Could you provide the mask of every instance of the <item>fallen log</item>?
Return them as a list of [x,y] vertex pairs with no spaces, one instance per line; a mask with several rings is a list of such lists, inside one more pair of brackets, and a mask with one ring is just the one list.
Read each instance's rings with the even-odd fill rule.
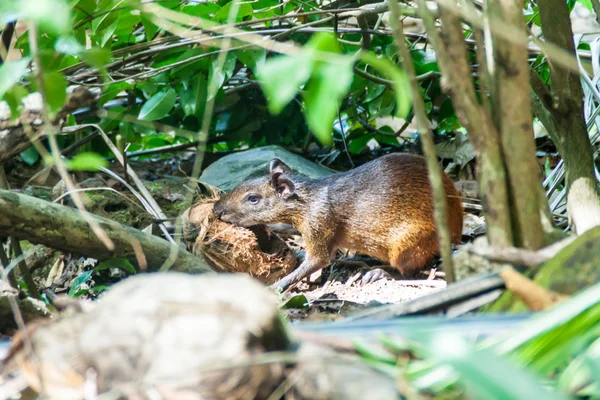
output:
[[[169,257],[172,245],[163,239],[132,228],[123,226],[114,221],[96,216],[92,216],[115,244],[115,250],[110,252],[96,236],[77,210],[22,194],[0,189],[0,235],[5,236],[13,235],[20,239],[25,239],[36,244],[42,244],[59,250],[83,255],[102,260],[114,258],[127,258],[139,271],[145,267],[138,263],[139,250],[144,254],[148,272],[158,270]],[[200,273],[212,271],[205,261],[179,247],[171,270],[193,273]]]

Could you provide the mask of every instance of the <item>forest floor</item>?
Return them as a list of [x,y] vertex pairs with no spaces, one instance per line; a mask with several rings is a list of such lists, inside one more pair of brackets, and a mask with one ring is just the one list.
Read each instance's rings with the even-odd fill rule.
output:
[[383,278],[374,282],[362,282],[366,269],[343,265],[339,267],[329,268],[328,278],[323,282],[322,276],[326,274],[315,273],[309,280],[298,283],[283,295],[283,300],[289,303],[288,315],[290,319],[306,319],[310,320],[333,319],[352,312],[384,304],[391,304],[405,302],[430,294],[443,289],[447,286],[446,281],[436,276],[435,269],[431,269],[429,276],[417,277],[410,279],[394,276],[387,278]]

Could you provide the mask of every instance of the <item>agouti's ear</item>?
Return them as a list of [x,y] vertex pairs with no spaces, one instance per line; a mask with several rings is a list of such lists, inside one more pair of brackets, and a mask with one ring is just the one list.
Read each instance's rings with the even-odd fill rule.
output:
[[279,172],[276,172],[271,175],[270,182],[271,185],[275,191],[277,196],[281,198],[286,199],[290,198],[295,192],[295,185],[293,181],[289,177],[283,173]]
[[275,173],[291,174],[292,171],[290,167],[285,164],[284,162],[277,158],[275,158],[270,162],[269,169],[269,173],[272,177]]

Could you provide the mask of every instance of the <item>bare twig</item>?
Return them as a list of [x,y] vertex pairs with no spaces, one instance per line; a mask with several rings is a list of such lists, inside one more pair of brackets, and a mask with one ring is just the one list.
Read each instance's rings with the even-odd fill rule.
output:
[[[37,28],[35,24],[29,25],[29,41],[32,53],[36,54],[34,58],[34,63],[36,70],[36,78],[38,83],[39,91],[43,99],[42,106],[42,118],[56,167],[59,174],[64,181],[68,190],[74,190],[75,186],[69,174],[63,161],[60,157],[60,152],[56,138],[58,128],[51,124],[49,112],[46,100],[46,93],[38,47]],[[86,221],[97,236],[109,250],[114,250],[114,244],[101,227],[90,216],[86,210],[82,200],[78,194],[74,193],[72,199]]]
[[420,135],[429,173],[429,179],[433,190],[435,209],[434,214],[441,255],[448,283],[454,282],[455,278],[452,257],[452,248],[451,237],[448,225],[448,218],[447,195],[444,190],[442,171],[438,163],[437,157],[429,120],[426,113],[425,106],[420,90],[411,56],[399,21],[400,15],[397,0],[390,0],[389,5],[391,13],[391,25],[395,33],[395,41],[403,61],[403,66],[410,79],[414,112],[421,131]]
[[31,274],[28,266],[23,256],[23,252],[20,243],[19,239],[14,236],[10,236],[10,242],[11,246],[14,252],[15,258],[19,260],[17,265],[22,276],[27,286],[28,291],[31,296],[37,299],[41,299],[40,293],[35,283]]
[[507,267],[500,270],[500,275],[503,279],[507,289],[511,291],[519,300],[523,301],[530,310],[535,311],[542,311],[567,298],[566,296],[550,291],[534,282],[516,271],[512,267]]
[[530,250],[511,247],[481,247],[470,246],[465,249],[470,253],[482,257],[494,262],[505,263],[527,267],[535,267],[547,261],[553,257],[564,248],[574,241],[576,237],[570,237],[538,250]]
[[450,12],[445,8],[440,9],[444,35],[444,42],[441,38],[433,19],[426,8],[425,0],[418,0],[419,12],[428,32],[430,40],[435,48],[439,66],[442,71],[442,86],[450,93],[459,118],[463,126],[470,132],[477,155],[480,167],[482,202],[487,205],[485,212],[488,223],[488,234],[493,245],[511,246],[513,242],[510,216],[508,190],[506,180],[505,169],[499,141],[499,135],[487,113],[480,105],[475,95],[475,88],[470,78],[471,72],[467,60],[467,56],[460,19],[458,15]]
[[343,124],[339,110],[338,111],[338,120],[340,127],[340,133],[343,141],[345,152],[347,156],[352,168],[354,168],[355,165],[349,152],[348,148],[346,135],[343,128]]
[[[198,134],[197,139],[198,145],[196,149],[196,155],[190,178],[190,186],[194,186],[200,175],[206,145],[212,119],[216,95],[219,88],[218,77],[221,73],[227,57],[227,54],[231,47],[232,39],[227,38],[220,42],[220,52],[213,68],[214,72],[211,80],[208,84],[207,97],[201,128]],[[238,2],[233,2],[228,15],[228,23],[231,24],[236,20],[240,5]],[[174,261],[177,254],[176,248],[173,248],[168,258],[161,268],[161,272],[169,269]],[[187,193],[182,207],[184,210],[190,207],[196,190]],[[183,224],[178,224],[176,231],[176,237],[179,242],[183,228]],[[225,26],[223,29],[224,34],[233,33],[236,29],[232,26]],[[207,25],[205,21],[197,18],[195,23]],[[169,13],[175,19],[177,13]],[[214,29],[214,24],[209,24]],[[180,29],[175,29],[180,33]]]
[[[0,267],[2,267],[7,268],[10,262],[8,257],[4,249],[3,244],[0,240]],[[13,274],[11,274],[10,271],[3,270],[7,273],[6,278],[10,284],[13,288],[18,289],[18,286]]]
[[[153,215],[156,219],[167,221],[167,217],[132,168],[127,168],[126,171],[127,175],[132,179],[135,185],[144,198],[147,204],[144,205],[148,212]],[[106,144],[114,154],[116,159],[123,165],[125,165],[124,157],[123,156],[112,142],[108,136],[99,125],[93,124],[82,125],[83,126],[88,126],[96,129]],[[172,225],[168,222],[163,222],[159,224],[159,226],[165,235],[166,239],[174,243],[167,231],[166,227]],[[139,244],[135,245],[133,242],[132,244],[135,248],[140,249]],[[145,262],[140,259],[140,264],[144,266]],[[143,257],[143,253],[137,253],[142,257]]]

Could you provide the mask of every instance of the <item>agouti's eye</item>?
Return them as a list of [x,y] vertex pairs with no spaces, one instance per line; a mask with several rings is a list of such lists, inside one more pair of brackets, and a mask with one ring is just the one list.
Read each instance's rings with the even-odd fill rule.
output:
[[259,201],[259,197],[256,195],[250,195],[247,197],[247,201],[252,204],[257,204]]

